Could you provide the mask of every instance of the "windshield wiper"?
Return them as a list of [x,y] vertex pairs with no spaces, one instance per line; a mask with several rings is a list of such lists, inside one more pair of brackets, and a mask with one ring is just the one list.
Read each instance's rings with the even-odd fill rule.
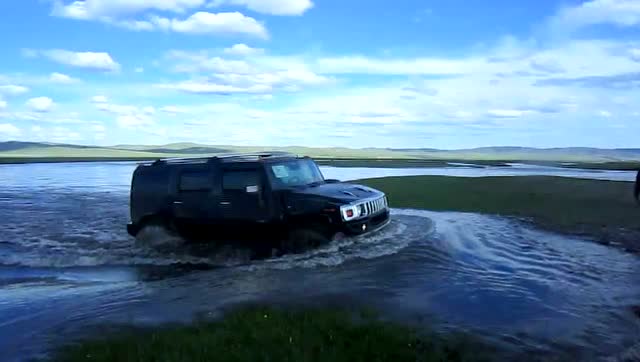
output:
[[325,183],[325,181],[317,181],[307,184],[308,187],[313,187],[318,186]]

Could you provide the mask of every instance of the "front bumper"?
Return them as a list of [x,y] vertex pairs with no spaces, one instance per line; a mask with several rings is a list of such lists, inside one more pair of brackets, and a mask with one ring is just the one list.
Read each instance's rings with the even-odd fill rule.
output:
[[136,225],[132,223],[128,223],[126,226],[126,227],[128,234],[135,237],[139,230],[137,229],[139,229]]
[[380,230],[386,226],[390,223],[390,214],[389,210],[385,210],[385,211],[365,218],[353,221],[347,222],[342,225],[341,231],[348,235],[359,235]]

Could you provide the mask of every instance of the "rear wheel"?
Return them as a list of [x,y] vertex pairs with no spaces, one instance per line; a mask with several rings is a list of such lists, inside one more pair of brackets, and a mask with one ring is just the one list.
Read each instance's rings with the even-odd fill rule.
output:
[[154,217],[143,221],[141,226],[135,237],[137,242],[148,245],[157,246],[171,244],[181,243],[182,240],[178,233],[174,224],[170,219],[158,217]]

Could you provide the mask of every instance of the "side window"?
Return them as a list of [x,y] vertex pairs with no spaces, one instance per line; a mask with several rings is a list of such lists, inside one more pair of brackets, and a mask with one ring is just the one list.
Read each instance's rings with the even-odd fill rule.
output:
[[179,187],[179,191],[206,191],[211,190],[212,186],[212,181],[210,172],[204,171],[187,171],[180,174]]
[[224,190],[229,191],[245,191],[247,186],[260,186],[260,179],[259,174],[257,170],[226,170],[223,174],[223,180],[222,185]]

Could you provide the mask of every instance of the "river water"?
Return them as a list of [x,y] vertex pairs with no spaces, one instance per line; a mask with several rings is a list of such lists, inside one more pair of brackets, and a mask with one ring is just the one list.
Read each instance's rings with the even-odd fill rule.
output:
[[[161,250],[136,242],[126,234],[130,175],[136,164],[126,163],[0,165],[0,349],[3,360],[23,360],[43,353],[71,338],[82,337],[94,327],[114,323],[153,325],[168,322],[187,322],[197,315],[213,315],[232,304],[255,301],[339,301],[372,304],[391,318],[444,330],[471,330],[513,348],[550,353],[569,351],[578,359],[588,360],[620,352],[640,342],[640,322],[629,308],[640,301],[640,257],[586,241],[537,230],[513,220],[479,214],[392,209],[393,224],[371,237],[347,239],[301,254],[253,261],[241,250],[178,246]],[[326,176],[345,180],[363,177],[414,174],[414,170],[381,170],[322,168]]]

